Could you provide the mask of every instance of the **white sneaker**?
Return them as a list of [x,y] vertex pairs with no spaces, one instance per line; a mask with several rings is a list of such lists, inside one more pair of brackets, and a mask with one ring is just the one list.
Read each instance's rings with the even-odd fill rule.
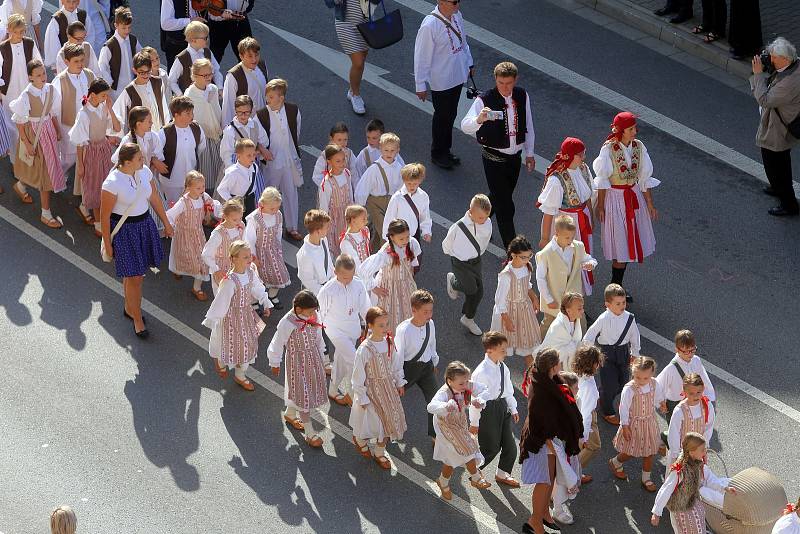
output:
[[474,319],[467,318],[465,315],[462,315],[460,319],[461,324],[469,330],[473,335],[477,336],[481,336],[483,332],[482,331],[475,322]]
[[565,504],[562,504],[559,509],[551,509],[551,514],[556,521],[563,524],[574,524],[574,518]]
[[454,300],[458,299],[459,295],[459,291],[456,290],[453,286],[455,280],[455,276],[453,272],[448,272],[446,276],[446,287],[447,293],[450,299]]
[[352,108],[355,113],[359,115],[365,114],[365,105],[363,100],[360,95],[353,95],[351,90],[348,89],[347,98],[351,103]]

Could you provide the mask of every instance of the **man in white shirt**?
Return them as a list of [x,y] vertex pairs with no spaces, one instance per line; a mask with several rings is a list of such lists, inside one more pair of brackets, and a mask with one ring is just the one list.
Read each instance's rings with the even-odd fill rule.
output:
[[456,117],[462,87],[472,73],[473,61],[467,40],[463,18],[459,10],[459,0],[438,0],[436,8],[423,19],[415,41],[414,64],[415,90],[419,100],[426,101],[428,86],[431,91],[431,101],[433,105],[431,158],[433,163],[442,168],[451,169],[461,161],[451,153],[453,124]]
[[[402,322],[397,326],[394,340],[398,354],[402,357],[403,367],[403,385],[406,390],[416,384],[422,391],[426,404],[431,401],[439,388],[436,374],[439,361],[436,345],[436,332],[432,318],[434,299],[431,293],[426,290],[415,290],[411,296],[411,303],[412,317]],[[428,435],[435,440],[436,435],[433,425],[432,414],[428,413]]]
[[478,143],[482,145],[482,159],[488,187],[504,249],[515,236],[513,192],[518,182],[523,150],[527,172],[532,173],[535,167],[534,150],[534,122],[528,93],[522,87],[516,87],[518,69],[512,62],[501,62],[494,69],[496,87],[485,92],[476,98],[471,108],[461,122],[461,130],[468,135],[476,135]]
[[177,54],[183,50],[186,46],[185,37],[183,31],[190,21],[206,22],[191,6],[191,2],[184,0],[161,0],[160,11],[160,44],[162,49],[165,53],[167,60],[167,69],[170,69]]

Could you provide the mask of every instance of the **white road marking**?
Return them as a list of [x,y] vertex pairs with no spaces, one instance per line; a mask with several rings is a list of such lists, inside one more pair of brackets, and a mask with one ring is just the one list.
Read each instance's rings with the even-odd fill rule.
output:
[[[11,225],[107,288],[121,297],[124,296],[121,283],[110,275],[93,265],[77,254],[16,215],[5,207],[0,206],[0,217]],[[142,299],[142,310],[205,351],[208,347],[209,339],[147,299]],[[475,520],[480,532],[509,534],[516,532],[498,521],[489,513],[454,494],[452,500],[448,504],[461,513]],[[435,484],[428,478],[397,458],[391,458],[399,474],[428,493],[438,495]],[[278,398],[283,400],[283,386],[268,378],[262,373],[251,367],[248,371],[248,376]],[[351,432],[346,426],[333,418],[325,418],[315,415],[315,420],[327,425],[333,433],[349,443]],[[290,249],[296,247],[287,243]]]

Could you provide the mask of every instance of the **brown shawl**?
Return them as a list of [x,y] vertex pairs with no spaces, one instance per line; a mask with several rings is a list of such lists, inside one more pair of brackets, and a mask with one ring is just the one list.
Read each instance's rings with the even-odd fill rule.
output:
[[565,451],[568,456],[577,455],[580,451],[579,440],[582,436],[582,418],[573,397],[562,391],[561,386],[565,386],[560,377],[549,378],[546,374],[536,372],[531,375],[529,393],[528,414],[521,433],[519,463],[522,463],[529,453],[537,453],[546,442],[554,437],[563,441],[565,445]]

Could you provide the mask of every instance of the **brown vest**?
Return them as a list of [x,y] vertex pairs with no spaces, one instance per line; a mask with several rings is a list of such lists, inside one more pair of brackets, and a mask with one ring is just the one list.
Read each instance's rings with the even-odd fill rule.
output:
[[[290,133],[298,154],[300,154],[297,131],[298,106],[296,104],[285,102],[284,105],[286,113],[287,121]],[[265,107],[256,113],[257,118],[268,135],[271,143],[271,135],[270,128],[271,122],[268,108]],[[265,148],[269,149],[269,145]]]
[[[237,82],[237,88],[236,97],[248,94],[248,83],[244,69],[240,62],[228,71]],[[264,62],[259,60],[258,64],[258,68],[263,73],[265,80],[269,80],[268,72]]]
[[[162,93],[162,85],[160,77],[151,77],[150,82],[157,103],[158,113],[162,125],[165,123],[163,106],[162,102],[163,98]],[[132,107],[138,106],[142,106],[142,100],[135,88],[135,81],[126,86],[125,90],[128,95],[130,100],[130,104],[126,109],[126,117]]]
[[[172,169],[175,162],[177,147],[177,133],[175,124],[172,122],[164,127],[165,142],[163,151],[164,155],[164,162],[167,168],[167,176],[171,175]],[[201,138],[201,128],[197,123],[191,122],[189,126],[191,128],[195,141],[195,156],[197,162],[197,153]]]
[[[0,55],[2,55],[3,60],[2,71],[0,74],[5,83],[0,89],[0,93],[6,96],[10,82],[13,63],[13,55],[11,47],[10,39],[5,39],[0,45]],[[34,41],[28,37],[23,37],[23,49],[26,63],[32,59],[33,53]]]
[[[191,56],[187,48],[185,49],[177,55],[175,59],[179,60],[183,68],[182,74],[178,79],[178,85],[182,92],[185,92],[188,87],[192,84],[191,72],[192,64]],[[211,52],[209,48],[203,48],[203,54],[206,59],[211,59]]]
[[[70,80],[66,70],[57,76],[56,80],[59,80],[61,93],[61,115],[60,119],[62,124],[67,127],[72,127],[75,122],[77,114],[76,103],[76,89]],[[94,74],[88,69],[83,68],[83,71],[87,78],[88,83],[87,86],[91,84],[95,79]]]
[[[60,43],[63,46],[67,42],[68,38],[67,31],[68,23],[66,15],[60,8],[53,16],[57,23],[59,29],[58,36]],[[79,9],[77,11],[77,18],[81,23],[85,25],[87,15],[85,10]]]
[[[119,42],[113,34],[112,37],[106,41],[105,45],[110,49],[110,58],[109,63],[112,80],[111,81],[111,88],[116,90],[118,86],[118,81],[121,68],[121,50]],[[136,54],[137,40],[135,36],[131,34],[128,38],[131,52],[131,58]]]

